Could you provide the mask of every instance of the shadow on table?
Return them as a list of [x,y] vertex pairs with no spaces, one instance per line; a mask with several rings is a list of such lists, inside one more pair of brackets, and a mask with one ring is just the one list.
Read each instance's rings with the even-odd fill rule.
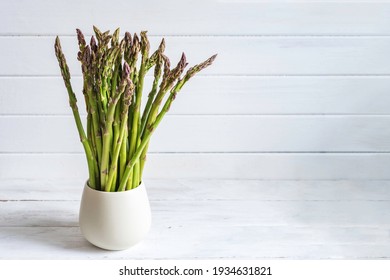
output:
[[[85,259],[96,257],[108,252],[94,246],[84,239],[76,222],[72,222],[70,227],[63,224],[69,224],[69,220],[65,221],[61,221],[56,217],[34,218],[27,226],[0,227],[0,242],[3,253],[0,258],[7,259],[29,259],[33,258],[46,259],[86,258]],[[4,252],[9,251],[9,256]]]

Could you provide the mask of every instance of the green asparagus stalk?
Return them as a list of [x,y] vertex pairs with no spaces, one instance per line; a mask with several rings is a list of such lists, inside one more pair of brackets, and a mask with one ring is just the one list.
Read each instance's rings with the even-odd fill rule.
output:
[[[128,111],[131,101],[132,93],[133,95],[134,86],[130,79],[128,79],[126,89],[123,96],[123,108],[121,114],[122,121],[120,129],[120,134],[117,142],[115,146],[112,160],[106,187],[106,190],[115,191],[115,185],[112,180],[117,173],[118,161],[119,154],[122,147],[122,142],[124,141],[126,134],[127,123]],[[125,67],[128,67],[127,63]],[[124,71],[128,71],[128,69]]]
[[[127,163],[126,169],[121,180],[118,190],[123,191],[126,185],[131,170],[134,166],[148,144],[151,137],[165,115],[169,110],[177,94],[182,88],[187,81],[197,73],[202,70],[211,65],[215,59],[217,55],[213,55],[213,56],[201,63],[189,69],[183,78],[178,80],[176,84],[172,89],[169,96],[160,112],[155,119],[154,122],[147,126],[146,132],[144,138],[131,159]],[[186,65],[186,63],[183,64]]]
[[[163,79],[160,85],[160,88],[158,93],[154,100],[149,113],[146,120],[146,127],[151,125],[155,121],[161,104],[166,94],[170,89],[183,72],[187,65],[186,58],[185,54],[183,53],[181,58],[176,67],[171,70],[169,69],[170,65],[169,59],[166,56],[162,55],[164,62],[164,70]],[[149,144],[147,143],[145,148],[141,155],[140,161],[140,174],[143,175],[143,168],[145,164],[146,160],[146,155],[148,148]],[[144,141],[146,131],[144,128],[144,135],[141,136],[142,141]]]
[[99,87],[100,95],[100,100],[101,110],[104,116],[107,114],[107,108],[109,96],[108,82],[107,80],[112,64],[112,60],[114,52],[114,48],[109,49],[108,46],[112,36],[109,35],[109,31],[102,33],[98,28],[94,26],[95,35],[98,41],[97,55],[97,65],[100,66],[97,70],[97,83]]
[[[144,79],[146,72],[146,66],[148,59],[150,45],[144,30],[140,35],[141,37],[141,52],[142,56],[141,63],[136,85],[136,93],[135,91],[136,97],[135,96],[136,102],[133,109],[132,124],[131,136],[130,141],[130,154],[129,152],[130,157],[133,155],[139,143],[140,121],[140,114],[141,102],[143,87]],[[137,163],[134,170],[132,189],[133,188],[137,187],[139,183],[139,166]]]
[[126,122],[127,120],[126,128],[124,134],[124,139],[123,139],[120,151],[120,157],[119,178],[122,178],[123,174],[124,173],[127,160],[127,153],[128,145],[127,141],[128,137],[128,115],[127,113]]
[[[127,47],[124,54],[124,60],[129,64],[131,74],[130,78],[136,86],[138,83],[137,66],[136,66],[138,58],[141,48],[140,42],[137,34],[135,33],[132,40],[130,33],[126,32],[125,37],[125,46]],[[129,147],[128,156],[131,156],[132,151],[133,153],[135,143],[132,142],[133,132],[133,125],[134,115],[136,104],[136,94],[133,95],[128,116],[128,123],[129,129],[127,134],[128,138]],[[131,176],[127,184],[129,189],[131,189],[133,185],[133,176]],[[122,162],[122,168],[125,163]]]
[[96,48],[96,44],[94,47],[93,36],[91,39],[91,47],[86,45],[85,39],[83,33],[78,29],[76,29],[78,37],[79,47],[78,60],[81,61],[84,85],[83,91],[87,107],[88,117],[88,127],[91,133],[87,133],[90,140],[93,152],[98,162],[99,162],[101,154],[101,134],[99,121],[99,117],[97,113],[97,102],[93,90],[93,77],[91,73],[93,72],[93,67],[94,51],[90,49],[92,47]]
[[[93,136],[95,144],[97,162],[100,163],[101,159],[102,147],[102,141],[101,130],[102,124],[100,119],[102,115],[102,111],[100,109],[100,101],[98,97],[98,91],[96,87],[96,69],[97,65],[96,59],[97,47],[96,42],[94,36],[92,36],[90,42],[90,57],[89,64],[87,70],[88,70],[87,81],[88,86],[87,90],[89,98],[90,110],[92,118],[93,126],[92,124],[93,132]],[[99,169],[95,171],[99,174],[100,173]],[[98,181],[100,186],[100,180],[96,180]]]
[[[148,118],[153,101],[157,92],[158,87],[161,76],[163,60],[162,55],[165,49],[165,40],[163,39],[157,51],[151,56],[150,60],[154,62],[155,66],[154,74],[154,78],[152,88],[148,96],[147,104],[146,105],[142,116],[141,123],[141,129],[140,133],[142,136],[146,125],[147,118]],[[152,63],[148,63],[147,68],[152,67]]]
[[70,106],[72,109],[72,111],[76,125],[80,138],[80,140],[84,148],[87,160],[89,173],[89,184],[91,188],[96,188],[95,174],[94,165],[95,158],[93,156],[89,141],[86,136],[80,117],[78,110],[77,103],[77,99],[75,94],[72,88],[70,80],[71,78],[69,70],[64,54],[63,54],[59,37],[57,35],[55,42],[55,51],[59,64],[61,71],[62,76],[68,93]]
[[177,65],[174,69],[170,70],[169,68],[170,64],[169,60],[166,56],[162,56],[164,60],[164,72],[163,79],[160,85],[160,88],[151,107],[150,113],[149,113],[147,121],[147,125],[151,125],[155,120],[159,109],[164,97],[173,85],[175,81],[179,78],[182,73],[187,65],[186,58],[185,54],[183,53],[181,58]]
[[105,127],[103,133],[103,148],[101,166],[100,172],[101,176],[101,187],[107,191],[111,190],[107,188],[107,180],[109,160],[109,154],[111,145],[112,135],[112,125],[114,117],[116,106],[121,96],[125,90],[127,85],[130,79],[130,68],[125,63],[122,75],[122,79],[120,85],[113,96],[111,97],[108,105],[107,116]]
[[[151,136],[156,127],[158,126],[164,116],[166,112],[166,111],[162,110],[162,111],[157,117],[154,123],[147,128],[151,131],[147,135],[144,141],[141,142],[134,154],[128,162],[126,166],[126,168],[122,177],[120,183],[118,190],[119,191],[124,191],[126,187],[127,183],[127,181],[130,177],[130,173],[132,169],[138,160],[142,152],[150,139]],[[170,105],[169,106],[165,106],[163,107],[168,109]]]
[[[118,142],[119,135],[120,117],[120,106],[117,106],[115,110],[114,116],[113,129],[114,131],[112,144],[113,144],[111,151],[113,151],[117,142]],[[118,81],[118,77],[121,71],[121,63],[122,57],[121,55],[117,57],[117,61],[115,64],[115,66],[111,81],[111,95],[112,97],[115,93],[117,86]]]
[[[132,120],[131,119],[129,123],[129,107],[127,110],[128,112],[126,118],[125,118],[127,123],[122,125],[126,125],[121,146],[120,150],[119,163],[119,179],[122,177],[126,163],[127,159],[127,153],[129,124]],[[131,62],[132,44],[132,38],[130,33],[126,31],[124,38],[123,37],[124,45],[124,51],[123,56],[124,60],[128,63]],[[122,109],[124,109],[125,104],[122,103]],[[130,98],[130,105],[128,106],[131,106],[131,101],[132,95]],[[124,122],[123,119],[122,122]]]
[[[216,54],[211,57],[203,62],[190,68],[186,73],[183,79],[179,79],[178,81],[171,92],[170,98],[168,98],[172,100],[167,104],[170,106],[172,102],[175,98],[177,93],[181,90],[185,83],[189,81],[194,75],[211,65],[215,59],[217,55]],[[146,159],[146,155],[148,147],[148,144],[147,144],[141,155],[141,174],[143,174],[143,170]],[[143,136],[143,141],[147,141],[145,140],[148,139],[148,134],[151,134],[150,130],[145,130],[145,132]],[[155,102],[159,102],[158,100]]]

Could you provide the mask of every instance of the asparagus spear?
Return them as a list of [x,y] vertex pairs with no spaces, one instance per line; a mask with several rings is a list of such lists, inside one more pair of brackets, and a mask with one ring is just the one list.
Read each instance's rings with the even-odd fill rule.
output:
[[[188,63],[186,61],[186,57],[184,53],[183,53],[181,58],[176,67],[171,70],[169,69],[170,65],[169,59],[166,56],[162,55],[164,62],[164,73],[162,82],[161,82],[159,91],[156,96],[154,100],[149,113],[146,119],[144,126],[149,126],[155,121],[161,104],[165,95],[171,88],[174,83],[180,76],[183,72]],[[140,162],[140,174],[142,175],[144,166],[146,159],[146,155],[148,148],[148,142],[145,148],[141,155]],[[142,141],[144,141],[146,130],[144,129],[142,137]]]
[[126,63],[124,66],[124,70],[122,74],[122,78],[121,83],[115,93],[110,99],[108,106],[106,124],[105,122],[105,127],[103,131],[103,146],[101,166],[100,170],[100,174],[101,188],[110,191],[107,188],[107,180],[109,160],[109,153],[111,145],[112,133],[112,125],[114,117],[116,106],[121,96],[125,90],[128,83],[130,79],[130,69]]
[[[83,34],[80,29],[76,29],[79,45],[80,50],[78,54],[78,59],[81,63],[82,69],[84,86],[83,91],[87,107],[88,117],[87,115],[88,120],[87,125],[90,131],[88,134],[88,139],[90,139],[91,144],[94,155],[97,159],[98,163],[100,161],[102,145],[101,140],[101,134],[99,120],[99,116],[97,110],[97,101],[94,95],[93,82],[93,65],[94,55],[97,47],[94,41],[94,37],[91,38],[91,47],[86,45],[85,39]],[[95,172],[99,172],[98,168]],[[92,46],[94,49],[90,50]]]
[[[140,126],[140,112],[141,102],[143,87],[144,79],[146,72],[146,66],[148,59],[150,45],[144,30],[140,35],[141,37],[141,52],[142,56],[141,63],[136,85],[136,93],[135,91],[136,96],[135,98],[136,102],[133,109],[131,137],[130,140],[130,157],[134,153],[139,143],[139,139],[140,135],[139,136]],[[132,188],[138,186],[139,182],[139,167],[137,163],[136,165],[133,176],[133,183]]]
[[[112,37],[108,33],[109,31],[102,33],[98,28],[94,26],[95,35],[98,41],[98,45],[96,53],[96,61],[97,69],[96,76],[100,94],[99,99],[100,111],[102,112],[101,116],[105,116],[107,113],[107,108],[109,96],[108,87],[108,83],[107,79],[110,71],[110,66],[112,66],[112,59],[114,52],[114,48],[108,49],[108,45]],[[104,118],[102,121],[104,124]]]
[[[121,117],[122,121],[120,129],[120,133],[118,141],[115,145],[112,162],[111,163],[109,174],[106,187],[106,190],[111,191],[115,191],[115,184],[113,184],[113,180],[116,173],[117,174],[118,159],[123,140],[124,141],[125,138],[127,125],[128,109],[130,105],[131,101],[132,93],[133,95],[134,86],[130,79],[128,79],[126,89],[123,96],[123,108],[121,113]],[[127,62],[125,67],[128,67]]]
[[126,188],[126,183],[130,175],[130,171],[134,166],[148,144],[151,137],[165,115],[169,110],[172,103],[176,97],[177,94],[182,88],[187,81],[197,73],[202,70],[211,65],[215,59],[217,55],[213,55],[212,57],[201,63],[189,69],[183,78],[178,80],[176,84],[172,89],[169,96],[160,112],[155,119],[154,122],[148,125],[145,135],[141,143],[137,149],[134,154],[127,163],[126,168],[120,183],[118,190],[122,191]]
[[72,111],[76,125],[86,156],[88,165],[89,175],[89,184],[91,188],[96,188],[95,172],[94,167],[94,163],[95,159],[93,156],[89,141],[86,136],[80,117],[78,110],[77,103],[77,99],[72,88],[70,80],[71,78],[69,70],[64,54],[63,54],[59,37],[57,35],[55,42],[55,51],[56,55],[61,71],[62,76],[68,93],[70,106],[72,109]]
[[[117,56],[116,60],[114,64],[114,69],[112,73],[111,82],[111,94],[109,95],[113,96],[116,90],[118,81],[121,73],[122,53],[120,52]],[[120,106],[117,106],[114,115],[113,129],[114,131],[112,144],[114,145],[110,151],[110,156],[112,151],[115,149],[115,146],[118,141],[119,136],[120,114]],[[111,41],[111,45],[114,46],[118,46],[119,44],[119,27],[114,33],[112,38]],[[121,42],[121,45],[124,46],[124,42]]]
[[[131,41],[131,35],[127,32],[125,35],[125,43],[126,47],[127,47],[125,51],[124,56],[125,61],[129,64],[130,68],[131,75],[130,77],[136,87],[138,83],[137,73],[136,66],[139,54],[141,50],[140,42],[137,34],[135,33]],[[127,133],[128,137],[129,147],[128,155],[126,155],[126,158],[131,156],[132,151],[133,147],[131,146],[133,134],[133,124],[134,114],[136,103],[136,94],[133,94],[131,103],[128,115],[128,126],[129,128]],[[133,177],[132,175],[128,181],[128,188],[130,189],[133,184]],[[123,162],[125,157],[122,155],[122,171],[124,168],[125,162]],[[133,145],[135,144],[133,141]],[[122,153],[123,155],[123,150]]]
[[[141,121],[141,127],[140,134],[142,135],[144,131],[146,124],[147,119],[149,115],[152,104],[158,89],[159,81],[161,77],[162,68],[163,60],[162,55],[165,49],[165,41],[163,38],[157,51],[151,56],[150,60],[155,61],[154,78],[152,89],[149,94],[148,97],[147,103],[144,110]],[[151,63],[148,63],[148,67],[151,67]]]

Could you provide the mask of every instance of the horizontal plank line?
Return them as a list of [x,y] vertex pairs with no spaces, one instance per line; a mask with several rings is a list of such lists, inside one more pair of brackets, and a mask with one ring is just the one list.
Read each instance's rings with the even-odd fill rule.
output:
[[343,1],[335,0],[321,0],[323,1],[315,0],[218,0],[219,3],[223,3],[230,4],[234,3],[247,4],[270,4],[268,3],[277,4],[284,4],[289,3],[298,4],[333,4],[331,5],[344,4],[351,5],[358,3],[365,4],[369,3],[380,4],[388,4],[390,0],[372,0],[374,1],[366,0],[341,0]]
[[[227,228],[231,227],[233,228],[237,227],[246,228],[283,228],[306,229],[310,229],[314,228],[325,229],[377,229],[381,230],[384,228],[379,226],[361,225],[352,225],[354,226],[349,225],[345,226],[331,225],[323,226],[319,225],[307,226],[283,225],[276,224],[260,225],[250,225],[242,224],[238,225],[233,224],[229,225],[218,225],[218,228]],[[0,225],[0,228],[54,228],[79,228],[79,225],[54,225],[56,226],[48,225],[32,225],[28,226],[24,225]],[[171,224],[167,224],[165,228],[172,227]],[[372,244],[370,243],[360,243],[361,245],[368,244]],[[339,244],[349,244],[347,243],[336,243]],[[318,243],[313,243],[312,246]],[[317,245],[322,245],[321,243]]]
[[[356,77],[360,78],[371,77],[386,78],[390,77],[390,73],[374,74],[367,73],[363,74],[284,74],[271,74],[270,75],[266,74],[206,74],[208,75],[200,74],[196,75],[199,77],[239,77],[246,78],[244,77],[250,78],[255,77],[253,78],[260,77],[270,78],[274,77],[276,78],[280,78],[287,77],[285,78],[296,77],[342,77]],[[48,74],[42,75],[15,75],[0,75],[0,79],[3,78],[58,78],[63,77],[60,75],[46,75]],[[76,78],[83,77],[77,74],[78,75],[71,75],[71,77]]]
[[[222,113],[224,114],[172,114],[166,118],[173,116],[183,118],[192,118],[196,117],[201,118],[206,118],[213,117],[217,118],[232,117],[240,117],[249,118],[253,117],[268,118],[273,118],[278,117],[282,118],[287,117],[305,118],[307,116],[318,118],[326,117],[329,118],[344,118],[361,117],[361,116],[369,118],[389,118],[390,114],[333,114],[311,114],[307,113],[303,114],[294,114],[290,113],[286,114],[231,114]],[[47,116],[51,118],[73,118],[73,116],[70,112],[70,114],[0,114],[0,118],[41,118]],[[87,114],[80,114],[80,118],[86,118]]]
[[[331,38],[335,37],[348,38],[350,37],[355,38],[377,38],[390,37],[390,34],[385,34],[381,33],[375,34],[369,34],[365,33],[357,34],[334,34],[330,33],[326,34],[295,34],[287,33],[285,34],[148,34],[148,37],[152,38],[156,37],[173,38],[181,38],[194,37],[207,38],[211,37],[226,38],[234,37],[243,38],[284,38],[282,37],[291,38],[299,38],[303,37],[314,38],[320,37],[321,38]],[[12,38],[17,37],[36,38],[34,37],[43,38],[49,38],[57,36],[62,37],[75,37],[78,35],[72,34],[37,33],[16,33],[10,34],[4,33],[0,34],[0,38]],[[89,33],[84,33],[85,36],[91,36],[95,34]],[[124,37],[124,34],[121,34],[120,37]],[[113,32],[113,30],[110,31]]]
[[0,199],[0,203],[3,202],[3,203],[12,202],[42,202],[55,201],[59,202],[72,201],[79,201],[81,200],[69,199],[52,199],[54,200],[48,199],[18,199],[20,200],[14,199],[10,199],[6,200]]
[[[253,182],[259,181],[260,182],[270,182],[268,183],[277,182],[282,182],[286,183],[291,182],[303,182],[308,183],[313,182],[311,183],[322,182],[320,183],[328,182],[332,182],[336,183],[346,181],[354,183],[358,183],[378,182],[389,183],[390,179],[376,179],[378,178],[360,179],[361,178],[356,179],[352,178],[352,179],[304,179],[278,179],[256,178],[254,179],[250,178],[246,178],[240,179],[234,178],[228,179],[220,178],[218,179],[212,178],[208,180],[226,180],[238,182],[244,181]],[[34,178],[11,178],[13,179],[8,178],[4,179],[0,177],[0,181],[8,181],[19,180],[34,181],[41,180]],[[154,178],[153,178],[148,178],[147,181],[159,180]],[[161,199],[155,199],[152,201],[164,201]],[[206,201],[204,200],[186,200],[189,201]],[[51,179],[52,180],[59,180],[59,179],[63,180],[63,178]],[[361,201],[371,201],[369,200],[358,200]],[[182,201],[182,199],[179,199],[175,201]],[[65,200],[68,201],[77,201],[75,200]],[[348,200],[352,202],[357,200]],[[374,200],[379,202],[382,200]],[[64,200],[57,200],[60,201],[66,201]],[[233,201],[239,201],[237,200],[230,200]],[[304,201],[310,201],[308,200],[301,200]],[[194,180],[192,177],[190,180]],[[51,201],[50,199],[45,201]],[[332,201],[331,199],[327,201]],[[201,178],[204,179],[206,178]]]
[[[355,183],[359,182],[368,183],[368,181],[372,183],[381,183],[385,182],[390,184],[390,179],[332,179],[326,180],[308,179],[304,180],[296,179],[255,179],[241,178],[223,179],[207,178],[208,182],[252,182],[257,181],[261,182],[265,181],[270,182],[282,182],[287,183],[285,182],[299,183],[303,181],[306,185],[311,182],[315,183],[319,181],[324,182],[328,181],[334,183],[334,182],[343,183],[349,183],[353,182]],[[31,183],[44,182],[48,184],[51,184],[57,180],[55,179],[28,179],[20,177],[22,178],[0,179],[0,183],[9,182],[16,182],[20,181],[22,184]],[[202,181],[207,180],[205,179],[162,179],[150,178],[147,180],[154,183],[158,182],[171,181],[185,182]],[[80,180],[78,179],[73,179],[68,181],[68,184],[78,184]]]
[[[229,78],[233,77],[245,79],[253,79],[260,78],[258,79],[267,78],[278,78],[276,79],[283,78],[311,78],[311,77],[328,79],[326,78],[340,78],[338,77],[347,78],[352,78],[350,79],[359,78],[365,78],[369,79],[382,78],[390,78],[390,74],[382,74],[384,75],[376,74],[366,74],[368,75],[360,74],[323,74],[319,75],[315,74],[301,75],[302,74],[292,75],[291,74],[285,75],[269,75],[255,74],[251,75],[245,74],[231,74],[233,75],[225,74],[210,74],[206,75],[198,74],[197,77],[202,77],[203,79],[224,78]],[[23,79],[27,78],[32,79],[62,79],[62,75],[0,75],[0,79]],[[81,75],[72,75],[73,78],[81,78]]]
[[[283,154],[296,155],[306,154],[315,155],[319,155],[323,154],[330,155],[334,154],[335,155],[365,155],[369,154],[373,155],[380,154],[390,154],[390,151],[379,151],[375,152],[371,151],[336,151],[332,152],[322,151],[304,151],[300,152],[280,151],[272,151],[262,152],[256,151],[250,152],[252,151],[238,152],[231,151],[221,152],[209,152],[204,152],[148,152],[148,154],[159,155],[159,154],[164,155],[200,155],[204,154],[217,155],[252,155]],[[4,152],[0,152],[0,156],[3,155],[83,155],[83,152],[6,152],[2,151]]]
[[80,226],[66,225],[62,226],[58,225],[54,226],[46,225],[40,225],[22,226],[17,226],[19,225],[11,226],[1,226],[0,224],[0,228],[77,228]]
[[[362,114],[358,113],[346,113],[348,114],[340,113],[328,113],[330,114],[324,113],[272,113],[266,114],[268,113],[260,114],[244,114],[240,113],[240,114],[235,113],[231,114],[224,113],[218,114],[194,114],[170,113],[169,116],[188,117],[275,117],[280,116],[295,117],[293,116],[300,117],[310,116],[317,117],[390,117],[390,114],[382,114],[366,113]],[[0,117],[30,117],[72,117],[71,112],[68,114],[52,114],[54,113],[46,114],[11,114],[10,113],[4,114],[0,113]],[[81,118],[85,118],[87,115],[80,114]]]
[[[183,198],[169,199],[155,199],[149,198],[149,201],[154,201],[159,202],[170,201],[199,202],[207,202],[211,201],[226,202],[230,202],[234,201],[235,202],[239,201],[246,202],[244,201],[278,202],[282,203],[293,202],[349,202],[353,203],[354,202],[386,202],[390,200],[386,199],[348,199],[350,200],[344,199],[334,199],[336,200],[328,199],[274,199],[216,199],[187,199]],[[77,200],[73,199],[61,199],[63,200],[55,199],[51,200],[51,199],[11,199],[7,200],[0,200],[0,203],[17,202],[70,202],[68,201],[79,202],[80,199]]]
[[[216,227],[229,227],[260,228],[283,228],[306,229],[311,229],[315,228],[322,229],[330,228],[341,229],[352,229],[357,228],[362,229],[360,228],[369,229],[377,229],[381,230],[388,227],[381,226],[371,225],[362,225],[358,224],[354,225],[331,225],[333,224],[325,225],[312,225],[308,226],[302,225],[298,225],[268,224],[264,225],[264,224],[249,225],[245,224],[235,225],[237,224],[231,224],[229,225],[219,225]],[[42,227],[59,228],[68,227],[79,227],[70,225],[68,226],[55,225],[51,226],[47,225],[32,226],[20,225],[5,225],[0,227],[5,228],[19,228]],[[167,227],[172,226],[170,223]]]

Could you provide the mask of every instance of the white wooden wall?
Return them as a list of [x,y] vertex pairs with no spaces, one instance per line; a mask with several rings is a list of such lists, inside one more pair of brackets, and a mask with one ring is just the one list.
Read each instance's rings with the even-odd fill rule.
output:
[[154,48],[162,36],[166,37],[168,55],[175,61],[184,50],[192,65],[215,53],[220,54],[214,65],[191,82],[178,97],[170,113],[154,137],[147,167],[147,177],[182,178],[314,179],[390,179],[390,1],[240,1],[232,0],[162,1],[50,0],[20,1],[2,0],[0,4],[0,178],[84,178],[87,174],[84,159],[53,50],[54,36],[59,34],[73,74],[73,81],[80,94],[80,73],[76,58],[77,45],[74,31],[77,26],[90,36],[93,24],[111,31],[116,27],[133,32],[148,30]]

